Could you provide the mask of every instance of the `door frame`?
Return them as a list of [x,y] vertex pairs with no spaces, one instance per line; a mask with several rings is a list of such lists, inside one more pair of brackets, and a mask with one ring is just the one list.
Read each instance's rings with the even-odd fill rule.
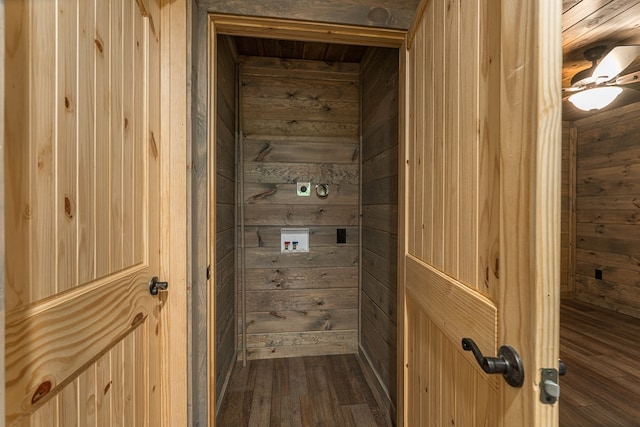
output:
[[[4,171],[5,121],[5,6],[4,2],[0,2],[0,7],[0,161],[0,264],[0,366],[5,366],[5,305],[4,301],[5,295],[5,279],[6,275],[5,258],[5,221],[4,210],[5,212]],[[5,371],[3,368],[0,372],[0,424],[3,424],[5,417]]]
[[[209,14],[207,21],[207,44],[205,48],[208,53],[206,80],[208,87],[207,113],[207,169],[208,173],[207,222],[206,238],[208,251],[207,261],[211,269],[210,278],[216,278],[215,263],[216,259],[215,248],[216,223],[215,218],[216,194],[215,190],[216,140],[216,66],[217,60],[216,35],[240,36],[301,41],[345,44],[402,49],[407,32],[402,30],[300,21],[282,19],[214,14]],[[209,292],[207,296],[207,357],[208,425],[215,426],[215,405],[218,398],[215,394],[215,292]],[[398,374],[398,391],[397,418],[400,423],[402,419],[402,376]],[[398,153],[404,153],[404,141],[399,133]],[[399,75],[401,87],[403,87],[403,75]],[[399,218],[404,216],[399,204]],[[403,313],[398,313],[398,323],[403,316]],[[399,195],[404,192],[403,188],[399,188]],[[397,333],[400,341],[403,334]],[[399,127],[402,122],[399,116]]]
[[162,173],[160,204],[160,277],[169,282],[170,286],[165,306],[160,315],[161,328],[158,332],[162,349],[161,362],[162,383],[161,387],[162,411],[160,418],[164,426],[188,425],[189,367],[189,361],[187,332],[189,328],[187,303],[191,278],[188,268],[190,264],[189,212],[191,192],[188,184],[191,173],[188,163],[191,157],[188,133],[190,129],[187,124],[191,115],[190,90],[191,72],[189,51],[191,42],[190,33],[191,1],[154,0],[160,4],[160,22],[150,22],[151,27],[160,29],[156,36],[160,38],[160,116],[162,120],[160,131],[160,166]]

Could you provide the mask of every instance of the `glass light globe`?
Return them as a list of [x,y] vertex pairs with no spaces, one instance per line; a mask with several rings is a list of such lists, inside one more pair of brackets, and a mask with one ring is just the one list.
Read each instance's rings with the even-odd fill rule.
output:
[[607,106],[615,100],[622,91],[622,88],[618,87],[599,87],[595,88],[589,89],[571,95],[568,100],[576,107],[584,111],[598,110]]

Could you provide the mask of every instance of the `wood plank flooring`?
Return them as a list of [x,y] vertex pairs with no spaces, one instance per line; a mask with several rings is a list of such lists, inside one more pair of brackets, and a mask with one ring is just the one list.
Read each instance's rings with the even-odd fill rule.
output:
[[631,317],[576,301],[562,301],[561,308],[560,335],[560,355],[567,367],[567,374],[561,378],[560,417],[560,426],[565,427],[581,426],[640,426],[640,319]]
[[248,361],[245,368],[240,361],[236,363],[224,399],[217,417],[217,425],[221,427],[232,426],[339,426],[386,427],[392,425],[379,406],[366,380],[356,355],[340,355],[258,360]]

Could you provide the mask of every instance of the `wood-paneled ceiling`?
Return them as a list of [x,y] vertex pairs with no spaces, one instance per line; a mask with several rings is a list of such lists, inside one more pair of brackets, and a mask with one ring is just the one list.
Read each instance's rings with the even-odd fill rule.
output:
[[[591,66],[590,62],[584,59],[583,53],[586,49],[597,46],[605,46],[609,48],[619,45],[640,44],[640,0],[563,0],[562,32],[563,40],[563,66],[562,87],[571,86],[570,79],[578,72]],[[590,113],[581,112],[573,107],[569,102],[563,102],[563,120],[576,120],[580,118],[587,117]],[[640,102],[640,92],[625,91],[616,102],[607,108],[612,108],[634,102]],[[640,70],[640,59],[637,59],[625,72]],[[640,90],[640,85],[628,85],[624,87]]]
[[294,59],[316,60],[328,62],[348,62],[359,63],[367,47],[361,46],[296,41],[286,40],[262,39],[247,37],[234,37],[237,50],[240,55],[253,56],[261,56]]

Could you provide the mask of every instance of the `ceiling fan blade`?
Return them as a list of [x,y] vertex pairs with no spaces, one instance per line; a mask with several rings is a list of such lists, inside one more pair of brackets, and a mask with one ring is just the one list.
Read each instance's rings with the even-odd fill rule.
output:
[[582,90],[588,86],[594,84],[592,83],[596,83],[596,79],[592,76],[588,76],[590,77],[583,78],[580,80],[574,82],[570,88],[571,89],[569,90],[576,91]]
[[569,87],[562,88],[562,92],[574,93],[579,91],[584,90],[585,86],[578,86],[577,84]]
[[635,83],[640,83],[640,71],[636,71],[636,72],[631,73],[621,76],[616,79],[615,84],[619,85]]
[[600,62],[595,69],[592,76],[599,83],[610,81],[631,64],[640,53],[640,45],[629,45],[627,46],[618,46],[612,49]]

